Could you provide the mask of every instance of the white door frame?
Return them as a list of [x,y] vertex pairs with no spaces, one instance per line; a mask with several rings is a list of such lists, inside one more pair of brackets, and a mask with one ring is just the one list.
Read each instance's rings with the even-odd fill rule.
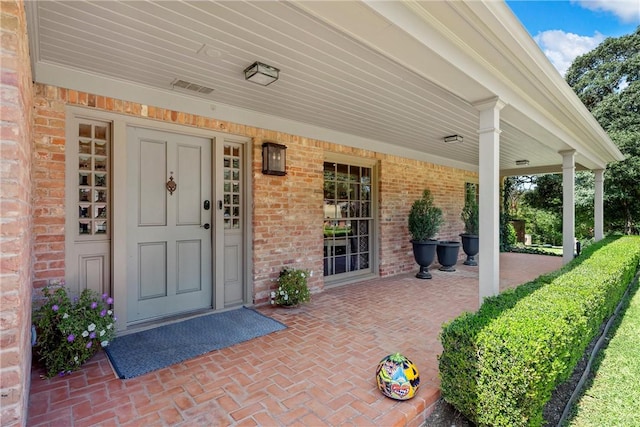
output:
[[[127,126],[133,126],[207,138],[213,140],[225,138],[244,145],[245,151],[243,170],[246,185],[243,210],[245,214],[244,253],[245,275],[244,280],[247,298],[244,304],[251,304],[253,281],[250,273],[253,269],[251,251],[252,222],[250,217],[252,214],[251,203],[253,199],[252,176],[252,138],[228,134],[209,129],[205,129],[120,114],[73,106],[66,106],[67,117],[77,115],[112,122],[112,162],[111,177],[112,193],[111,197],[112,209],[111,235],[112,247],[111,251],[112,289],[114,300],[114,309],[117,319],[116,328],[121,331],[127,330],[127,282],[126,273],[127,253],[125,249],[127,240],[127,196],[126,192],[127,178]],[[215,243],[212,263],[219,255],[215,250]],[[212,280],[217,280],[215,272]],[[212,171],[217,171],[214,164]],[[66,209],[73,208],[67,205]]]

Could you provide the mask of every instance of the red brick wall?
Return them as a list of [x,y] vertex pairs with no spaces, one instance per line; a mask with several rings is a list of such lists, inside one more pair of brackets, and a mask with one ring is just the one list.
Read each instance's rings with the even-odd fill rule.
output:
[[279,133],[277,141],[287,146],[287,175],[283,177],[266,175],[261,174],[261,146],[264,139],[255,139],[253,158],[254,168],[254,191],[253,212],[254,298],[257,303],[268,302],[270,289],[274,288],[274,282],[283,266],[288,266],[307,269],[314,272],[308,283],[313,291],[321,289],[323,285],[322,275],[323,239],[321,231],[323,216],[323,150],[317,141]]
[[[36,117],[35,136],[37,152],[34,167],[37,211],[34,219],[37,235],[35,276],[34,287],[42,287],[51,279],[64,277],[64,121],[64,105],[80,105],[106,111],[115,112],[251,137],[254,142],[252,157],[253,193],[253,296],[256,303],[267,302],[281,267],[288,266],[309,269],[314,273],[308,282],[313,291],[323,289],[322,260],[323,254],[322,235],[319,231],[323,219],[323,169],[324,153],[328,151],[375,159],[379,162],[380,250],[380,274],[386,276],[411,271],[417,268],[413,259],[407,228],[407,216],[412,202],[421,195],[423,188],[430,188],[447,221],[438,238],[456,238],[463,228],[459,215],[464,202],[464,182],[477,180],[476,174],[456,169],[339,145],[282,133],[90,94],[38,84],[36,88]],[[287,145],[287,175],[283,177],[261,174],[261,145],[266,139]]]
[[[434,203],[443,210],[445,223],[435,237],[440,240],[460,240],[459,234],[463,232],[464,226],[459,216],[464,205],[465,182],[477,182],[477,173],[393,156],[382,156],[381,161],[380,186],[380,276],[388,276],[419,269],[414,260],[408,230],[408,216],[412,203],[421,196],[424,189],[429,189],[434,198]],[[462,249],[458,256],[463,257]]]
[[22,0],[12,1],[3,0],[0,4],[0,81],[0,115],[2,122],[0,140],[0,234],[2,240],[0,254],[0,426],[25,425],[30,383],[31,349],[31,300],[32,258],[31,205],[32,186],[31,182],[32,90],[24,6]]
[[[64,187],[65,183],[65,120],[64,103],[56,100],[55,96],[57,92],[54,88],[36,85],[35,89],[34,110],[34,154],[33,171],[34,193],[34,219],[33,230],[35,238],[34,287],[41,288],[47,285],[51,279],[64,279],[64,253],[65,191]],[[46,100],[47,96],[53,100]]]

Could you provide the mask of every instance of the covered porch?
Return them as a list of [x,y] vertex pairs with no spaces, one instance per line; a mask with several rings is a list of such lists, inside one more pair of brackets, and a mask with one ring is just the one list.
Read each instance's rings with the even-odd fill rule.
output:
[[[440,323],[478,305],[483,297],[498,293],[505,270],[498,249],[500,177],[511,175],[562,171],[565,178],[564,245],[568,261],[573,243],[573,177],[576,170],[593,170],[596,176],[595,237],[602,237],[602,176],[608,162],[622,159],[622,155],[502,1],[377,2],[237,1],[150,2],[30,1],[3,2],[3,68],[12,97],[6,111],[9,149],[3,159],[3,203],[16,209],[2,213],[7,242],[2,254],[7,296],[1,314],[11,320],[1,331],[6,342],[9,399],[1,412],[9,424],[22,424],[28,408],[31,423],[74,424],[138,424],[180,424],[242,422],[261,424],[333,422],[332,414],[351,424],[395,424],[387,415],[412,423],[436,397],[435,364]],[[130,199],[132,177],[148,177],[137,161],[136,128],[208,139],[202,146],[201,183],[215,181],[216,188],[192,199],[199,214],[190,223],[206,249],[200,252],[201,265],[235,266],[239,280],[234,292],[225,293],[225,268],[188,270],[207,279],[205,305],[213,309],[265,302],[280,268],[291,264],[322,272],[323,163],[337,162],[373,170],[372,208],[366,215],[370,255],[365,282],[330,290],[295,315],[286,312],[287,331],[128,382],[114,380],[103,358],[77,376],[49,381],[29,381],[31,304],[44,286],[64,280],[73,289],[98,288],[113,294],[122,328],[159,313],[143,314],[134,306],[142,296],[176,296],[175,289],[141,289],[131,254],[148,242],[131,232],[140,216],[133,208],[152,205]],[[463,229],[459,219],[465,182],[479,183],[481,265],[472,272],[461,266],[456,275],[419,283],[407,272],[413,267],[405,221],[409,206],[425,187],[434,189],[449,218],[438,238],[455,238]],[[396,404],[371,391],[371,371],[381,357],[398,350],[416,359],[425,379],[419,397],[408,404]],[[224,145],[243,150],[235,159],[242,164],[241,190],[228,206],[235,219],[224,218]],[[286,177],[261,174],[261,145],[267,141],[287,145]],[[148,162],[160,201],[175,200],[164,186],[175,177],[181,189],[194,188],[174,174],[173,158]],[[267,87],[248,82],[243,71],[258,60],[280,70],[280,79]],[[234,264],[225,259],[224,220],[238,226],[227,233],[237,239]],[[322,274],[314,274],[312,289],[326,289]],[[90,144],[83,132],[89,123],[97,129]],[[210,242],[216,242],[215,256],[209,256]]]
[[[101,110],[100,96],[136,103],[117,112],[199,127],[198,120],[180,121],[181,113],[230,123],[224,132],[251,137],[257,146],[267,131],[276,132],[275,142],[287,142],[291,151],[283,175],[294,166],[296,146],[309,139],[339,144],[340,154],[351,153],[360,160],[367,149],[381,156],[391,154],[469,173],[479,185],[480,251],[490,261],[481,265],[479,299],[496,294],[499,288],[499,215],[501,177],[555,172],[563,174],[563,243],[565,264],[574,256],[574,179],[576,170],[591,170],[595,173],[594,233],[597,241],[603,236],[603,176],[607,163],[624,158],[616,147],[503,2],[217,2],[169,3],[164,4],[115,2],[108,8],[88,2],[26,2],[33,78],[36,82],[94,97],[81,105]],[[392,204],[382,198],[380,207],[371,211],[383,242],[398,231],[385,226],[393,222]],[[117,312],[125,320],[125,269],[114,269],[111,285],[118,303]],[[278,182],[255,175],[243,199],[260,200]],[[253,273],[244,292],[244,300],[263,301],[265,294],[259,271]],[[125,228],[113,220],[109,225],[112,248],[125,245]],[[453,202],[447,231],[437,238],[458,236],[458,206]],[[112,218],[122,217],[131,209],[113,190]],[[248,71],[258,62],[268,70],[259,85],[252,83]],[[403,269],[385,268],[382,248],[380,266],[372,259],[372,274],[395,274]],[[114,149],[112,175],[123,177],[127,174],[117,161],[128,156]],[[272,254],[256,243],[246,258],[262,259]],[[272,238],[258,226],[254,240],[244,246]],[[115,251],[112,265],[127,265],[124,253]],[[406,181],[396,194],[416,193]],[[165,118],[152,114],[160,108],[172,111]],[[254,212],[267,212],[267,205],[253,204]],[[114,124],[114,142],[125,139]],[[130,184],[123,181],[113,181],[114,190]],[[295,168],[313,174],[308,163]],[[332,154],[333,147],[322,152],[327,161]],[[248,237],[252,224],[245,218]],[[295,180],[291,173],[282,182]]]
[[[451,320],[464,311],[475,311],[478,307],[478,268],[459,264],[455,272],[447,273],[432,267],[433,280],[419,280],[411,273],[334,288],[312,296],[311,302],[297,309],[286,309],[263,306],[259,310],[287,325],[287,329],[128,380],[117,379],[105,355],[101,352],[81,370],[66,377],[42,380],[38,368],[32,371],[28,426],[55,426],[232,425],[295,425],[322,426],[353,425],[420,426],[439,396],[437,356],[442,350],[438,338],[442,323]],[[380,359],[396,350],[409,357],[420,370],[421,386],[415,398],[402,402],[391,400],[378,392],[375,380],[375,369]],[[500,289],[507,289],[559,268],[562,264],[561,257],[508,253],[500,254]]]

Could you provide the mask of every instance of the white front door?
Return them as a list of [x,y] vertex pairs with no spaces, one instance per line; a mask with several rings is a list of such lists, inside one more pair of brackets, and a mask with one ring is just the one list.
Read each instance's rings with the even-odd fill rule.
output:
[[212,276],[212,214],[214,207],[212,196],[212,139],[196,137],[129,126],[127,130],[127,282],[127,323],[134,323],[213,307]]

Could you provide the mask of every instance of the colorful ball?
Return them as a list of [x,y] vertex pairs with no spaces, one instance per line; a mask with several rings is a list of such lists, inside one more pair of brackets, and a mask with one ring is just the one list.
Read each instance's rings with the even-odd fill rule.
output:
[[417,367],[408,359],[400,353],[395,353],[389,355],[382,359],[378,365],[376,372],[376,379],[379,390],[387,397],[398,400],[407,400],[413,398],[419,387],[419,373]]

